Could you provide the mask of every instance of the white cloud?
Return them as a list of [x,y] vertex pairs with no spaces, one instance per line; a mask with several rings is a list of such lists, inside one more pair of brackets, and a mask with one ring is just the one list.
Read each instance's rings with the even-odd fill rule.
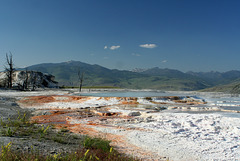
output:
[[168,60],[163,60],[162,63],[166,63],[167,61]]
[[117,49],[120,48],[119,44],[118,46],[112,46],[108,49],[115,50]]
[[141,46],[139,47],[148,48],[154,48],[158,46],[155,44],[143,44],[138,46]]
[[104,49],[107,49],[109,47],[105,46],[104,45]]
[[136,53],[132,53],[133,56],[141,56],[141,55]]

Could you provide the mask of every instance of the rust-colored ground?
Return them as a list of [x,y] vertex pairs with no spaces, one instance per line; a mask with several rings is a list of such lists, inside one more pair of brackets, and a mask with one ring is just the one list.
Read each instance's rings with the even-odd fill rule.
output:
[[[42,105],[46,103],[57,102],[68,102],[79,103],[83,103],[83,102],[93,98],[94,97],[83,96],[79,96],[55,95],[50,95],[48,96],[33,96],[25,97],[22,99],[18,101],[18,103],[26,107],[31,106],[38,106]],[[119,100],[119,104],[138,104],[137,99],[138,98],[132,97],[114,97]],[[98,100],[102,100],[103,99],[108,100],[112,99],[112,97],[99,97]]]
[[55,95],[52,95],[48,96],[33,96],[25,97],[17,102],[26,106],[37,106],[45,103],[58,102],[76,102],[80,103],[89,99],[90,99],[90,97],[80,96],[69,96],[63,95],[65,96]]
[[[96,130],[96,127],[109,128],[118,128],[126,130],[146,130],[144,129],[127,129],[123,127],[115,126],[113,121],[116,119],[120,119],[125,120],[133,118],[129,116],[122,116],[121,113],[112,113],[108,111],[110,109],[107,107],[101,107],[103,108],[87,109],[55,109],[57,108],[48,110],[51,113],[47,115],[34,116],[30,119],[34,122],[40,123],[42,124],[46,123],[50,124],[54,124],[56,128],[66,128],[74,133],[92,136],[105,138],[112,141],[111,144],[117,148],[121,152],[129,154],[134,154],[147,161],[146,156],[152,156],[151,158],[160,158],[155,156],[151,152],[147,152],[136,146],[129,144],[126,140],[125,136],[115,134],[105,133]],[[57,102],[67,102],[78,103],[80,104],[92,98],[92,97],[83,96],[53,95],[48,96],[37,96],[25,97],[18,102],[25,107],[35,107],[43,105],[46,103]],[[124,105],[134,105],[138,104],[137,98],[133,97],[114,97],[119,100],[119,104]],[[191,100],[181,101],[179,97],[171,96],[167,98],[177,103],[193,104],[197,104],[200,102],[191,102]],[[110,100],[112,97],[99,97],[98,99]],[[106,120],[111,123],[112,122],[111,126],[104,124]],[[156,160],[152,159],[150,160]]]
[[[78,103],[82,103],[88,100],[93,98],[94,97],[82,96],[77,96],[59,95],[50,95],[48,96],[35,96],[25,97],[19,101],[17,102],[20,104],[26,107],[31,106],[37,106],[45,104],[43,103],[60,102],[69,102]],[[166,96],[165,98],[175,102],[177,103],[192,104],[204,104],[207,102],[199,102],[192,100],[181,100],[179,97],[175,96]],[[139,104],[136,97],[114,97],[119,100],[119,104],[126,104],[130,105]],[[113,97],[99,97],[98,100],[105,99],[105,100],[109,100]],[[159,103],[152,101],[151,101],[152,103],[159,104],[167,104],[165,103]]]
[[[135,154],[142,159],[145,160],[146,156],[154,155],[145,151],[140,148],[130,144],[127,142],[125,136],[115,134],[105,133],[96,130],[95,126],[96,127],[111,128],[124,128],[122,127],[116,127],[113,125],[109,127],[109,125],[104,125],[104,120],[125,119],[131,119],[131,116],[122,116],[121,113],[114,113],[108,112],[109,108],[105,108],[97,109],[74,109],[76,110],[70,109],[52,109],[48,110],[49,114],[47,115],[33,116],[30,121],[36,122],[40,124],[54,124],[57,129],[66,128],[72,132],[78,134],[87,135],[95,137],[99,137],[104,138],[111,140],[111,145],[115,147],[119,152],[125,153],[131,155]],[[35,107],[43,105],[44,103],[59,102],[69,102],[80,103],[90,99],[90,97],[76,96],[63,96],[53,95],[51,96],[37,96],[25,97],[19,101],[20,104],[26,107],[30,106]],[[120,104],[137,104],[137,98],[128,98],[124,97],[122,98],[118,97]],[[108,100],[111,98],[107,97],[101,98],[98,99],[104,99]],[[76,120],[79,121],[75,124],[70,121]],[[131,129],[124,129],[127,130],[133,130]]]
[[[55,127],[60,129],[62,128],[66,128],[72,132],[78,134],[86,135],[94,137],[99,137],[104,138],[108,140],[111,140],[111,145],[115,147],[119,152],[124,153],[131,155],[136,154],[137,152],[137,156],[144,160],[148,160],[147,157],[154,155],[149,152],[147,152],[138,147],[128,143],[125,138],[124,136],[115,134],[105,133],[96,130],[94,127],[115,128],[122,128],[124,127],[115,127],[114,125],[110,127],[106,125],[99,123],[101,120],[112,119],[129,119],[132,117],[126,116],[98,116],[93,113],[94,114],[89,118],[93,118],[92,120],[87,122],[88,123],[83,123],[71,124],[70,120],[75,119],[79,119],[79,120],[88,118],[90,117],[86,116],[84,112],[82,113],[78,111],[79,115],[79,116],[72,117],[71,115],[76,114],[77,110],[53,110],[52,112],[51,110],[51,115],[46,115],[36,116],[32,117],[32,121],[39,123],[51,123],[55,125]],[[126,130],[133,130],[125,128],[123,129]],[[134,129],[137,130],[144,130],[142,129]]]

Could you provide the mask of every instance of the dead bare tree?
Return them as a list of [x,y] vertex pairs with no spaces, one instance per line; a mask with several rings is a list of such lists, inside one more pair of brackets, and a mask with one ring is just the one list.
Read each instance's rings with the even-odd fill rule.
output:
[[34,91],[37,86],[37,76],[36,72],[32,71],[30,71],[26,68],[24,72],[23,70],[24,75],[23,76],[23,84],[21,85],[19,84],[20,89],[24,91],[25,91],[29,90]]
[[23,84],[23,90],[28,90],[29,77],[28,74],[29,73],[27,67],[25,70],[25,78]]
[[7,52],[6,54],[7,68],[5,65],[5,69],[7,77],[7,87],[11,89],[12,87],[13,78],[13,74],[15,70],[13,67],[13,62],[12,53],[10,52],[9,56]]
[[84,76],[84,72],[81,73],[79,68],[78,72],[79,86],[79,92],[81,92],[83,81]]

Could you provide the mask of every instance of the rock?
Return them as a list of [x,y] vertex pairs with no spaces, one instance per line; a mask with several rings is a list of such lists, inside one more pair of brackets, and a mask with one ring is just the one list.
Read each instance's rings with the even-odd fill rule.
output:
[[114,116],[118,115],[118,113],[106,111],[97,111],[96,114],[98,114],[100,116]]
[[139,112],[131,112],[127,115],[130,116],[140,116],[142,114]]
[[32,114],[35,116],[47,115],[51,115],[52,113],[48,111],[44,110],[37,110],[39,111],[34,111]]
[[26,152],[28,152],[32,149],[30,147],[26,146],[25,145],[24,150]]
[[174,106],[169,106],[168,109],[178,109],[178,107]]
[[150,122],[157,121],[151,118],[146,118],[146,122]]
[[16,103],[11,103],[11,106],[18,106],[18,104]]
[[151,110],[144,112],[146,113],[155,113],[159,111],[153,110],[149,111]]
[[56,154],[56,149],[54,149],[49,152],[51,154]]
[[14,102],[5,102],[5,105],[10,106],[16,106],[14,107],[18,106],[18,104]]
[[155,110],[157,110],[161,111],[167,109],[166,107],[154,107]]

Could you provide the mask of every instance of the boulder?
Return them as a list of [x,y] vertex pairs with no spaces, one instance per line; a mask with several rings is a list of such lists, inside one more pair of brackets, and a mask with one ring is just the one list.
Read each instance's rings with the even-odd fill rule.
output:
[[140,116],[142,114],[139,112],[131,112],[127,115],[130,116]]

